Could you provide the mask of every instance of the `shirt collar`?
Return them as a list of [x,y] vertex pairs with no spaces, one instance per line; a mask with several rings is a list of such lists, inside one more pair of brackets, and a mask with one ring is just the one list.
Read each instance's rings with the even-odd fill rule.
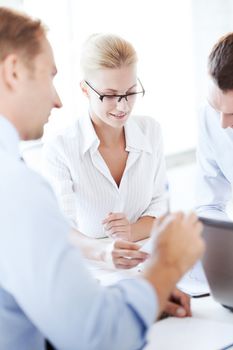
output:
[[80,116],[79,123],[82,137],[81,138],[81,143],[80,145],[81,149],[81,153],[84,155],[90,148],[94,148],[92,149],[97,150],[99,146],[100,142],[98,137],[93,126],[91,119],[89,115],[85,115],[81,117]]
[[4,117],[0,115],[0,149],[4,150],[11,155],[17,158],[20,158],[19,146],[19,142],[20,140],[19,135],[16,129],[10,121]]
[[150,153],[152,153],[152,149],[147,136],[143,133],[142,129],[141,129],[136,121],[132,115],[128,120],[125,125],[126,146],[126,151],[132,151],[137,152],[144,151]]
[[[133,116],[128,119],[125,125],[126,149],[127,151],[131,151],[136,152],[145,151],[149,153],[153,153],[151,147],[146,136],[138,125]],[[81,144],[81,150],[83,155],[90,149],[97,150],[99,146],[100,142],[98,137],[93,126],[91,119],[89,115],[85,115],[79,119],[79,123],[81,128],[82,137]]]

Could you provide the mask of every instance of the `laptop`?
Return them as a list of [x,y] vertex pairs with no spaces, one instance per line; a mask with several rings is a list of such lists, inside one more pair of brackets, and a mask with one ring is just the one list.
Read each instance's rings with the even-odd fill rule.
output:
[[206,243],[206,249],[202,261],[203,266],[209,285],[211,293],[216,301],[233,311],[233,222],[227,221],[222,221],[214,219],[199,217],[204,226],[203,233],[203,237]]

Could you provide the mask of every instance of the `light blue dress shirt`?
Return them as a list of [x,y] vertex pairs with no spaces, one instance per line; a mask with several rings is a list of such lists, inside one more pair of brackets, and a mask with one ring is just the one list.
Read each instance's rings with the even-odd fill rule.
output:
[[89,350],[140,349],[145,343],[146,332],[157,316],[157,298],[152,287],[145,281],[141,279],[123,281],[112,287],[105,288],[98,284],[85,267],[80,252],[68,243],[69,226],[60,212],[53,193],[46,181],[37,174],[30,170],[26,166],[20,159],[18,147],[19,137],[13,126],[4,118],[0,116],[0,221],[1,225],[0,234],[0,350],[44,350],[44,339],[48,338],[57,350],[72,350],[76,349]]
[[233,171],[233,129],[229,128],[225,129],[221,128],[219,113],[213,109],[210,105],[206,105],[201,111],[199,121],[199,137],[197,153],[197,162],[198,166],[197,173],[197,185],[196,189],[197,197],[197,212],[199,215],[217,218],[220,219],[227,219],[226,208],[227,204],[232,197]]

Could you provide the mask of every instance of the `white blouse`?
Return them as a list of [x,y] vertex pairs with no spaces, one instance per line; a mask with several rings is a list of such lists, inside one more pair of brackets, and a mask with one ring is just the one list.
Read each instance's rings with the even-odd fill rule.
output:
[[142,216],[158,217],[166,211],[166,176],[161,131],[159,124],[153,118],[142,116],[131,116],[125,125],[126,149],[129,153],[125,169],[119,187],[114,180],[106,164],[98,150],[100,142],[96,134],[90,117],[86,115],[78,119],[75,124],[51,141],[45,144],[43,151],[44,172],[54,189],[61,207],[74,228],[90,237],[100,238],[106,236],[103,229],[102,222],[110,212],[124,212],[130,222],[134,223]]

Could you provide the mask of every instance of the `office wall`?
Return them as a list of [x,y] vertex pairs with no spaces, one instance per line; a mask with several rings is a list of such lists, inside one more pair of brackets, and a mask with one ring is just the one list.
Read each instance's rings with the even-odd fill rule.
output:
[[5,6],[19,9],[23,9],[23,0],[0,0],[0,6]]
[[191,13],[192,11],[192,32],[194,52],[194,65],[195,79],[194,77],[195,85],[195,105],[197,110],[205,101],[208,78],[207,80],[207,61],[208,55],[212,47],[219,37],[229,32],[233,31],[233,0],[192,0]]
[[205,102],[206,88],[206,64],[208,52],[217,38],[224,33],[233,30],[232,20],[233,2],[229,0],[147,0],[143,1],[120,0],[116,3],[105,0],[96,1],[92,0],[49,0],[24,0],[20,1],[7,1],[3,3],[24,3],[24,8],[28,13],[41,18],[47,23],[50,29],[49,37],[52,42],[58,67],[59,73],[54,81],[62,98],[64,106],[62,110],[53,112],[49,123],[46,128],[48,137],[70,124],[81,114],[86,112],[87,104],[80,91],[79,82],[82,77],[79,68],[79,57],[82,43],[92,32],[112,32],[120,34],[130,40],[135,46],[139,55],[139,76],[145,86],[146,94],[143,102],[137,105],[135,112],[150,115],[160,122],[163,129],[165,153],[169,155],[195,148],[197,135],[197,113],[200,106]]
[[109,0],[94,1],[90,0],[83,1],[75,0],[46,1],[24,0],[25,8],[29,13],[43,18],[50,28],[50,37],[52,41],[58,66],[59,73],[56,79],[57,86],[63,100],[64,106],[63,111],[54,111],[49,124],[46,129],[48,137],[54,132],[70,123],[79,115],[86,112],[86,102],[80,92],[79,83],[82,77],[78,69],[79,55],[82,43],[91,34],[97,32],[111,32],[119,34],[130,40],[137,49],[139,57],[139,70],[138,74],[146,90],[144,101],[136,106],[135,112],[152,116],[161,123],[163,129],[165,152],[170,154],[194,147],[196,139],[195,130],[193,65],[192,60],[191,21],[190,0],[180,0],[176,1],[170,0],[147,0],[143,1],[120,0],[110,4]]

